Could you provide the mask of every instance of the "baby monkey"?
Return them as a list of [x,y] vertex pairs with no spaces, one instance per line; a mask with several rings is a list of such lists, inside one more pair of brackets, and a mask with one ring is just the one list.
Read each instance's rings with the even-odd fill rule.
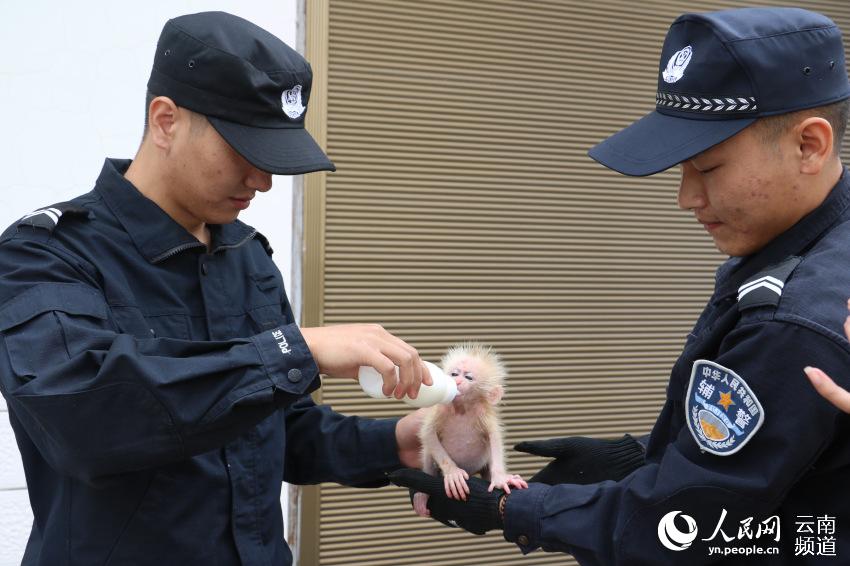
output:
[[[482,478],[490,480],[489,490],[499,487],[509,493],[511,488],[528,488],[527,484],[520,476],[508,474],[505,470],[501,423],[497,407],[503,395],[503,386],[507,371],[499,357],[490,347],[475,343],[465,343],[450,349],[441,361],[442,370],[457,383],[458,394],[450,405],[436,405],[427,409],[419,434],[422,447],[423,471],[434,476],[439,468],[443,476],[447,497],[464,501],[469,493],[467,482],[470,474],[481,472]],[[430,516],[427,506],[428,494],[416,493],[413,499],[414,510],[421,516]]]

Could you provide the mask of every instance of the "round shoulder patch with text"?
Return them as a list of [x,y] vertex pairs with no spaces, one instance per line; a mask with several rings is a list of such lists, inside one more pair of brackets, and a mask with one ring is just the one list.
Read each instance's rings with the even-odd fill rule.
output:
[[754,393],[743,379],[730,369],[708,360],[695,360],[686,397],[686,418],[688,427],[701,450],[720,456],[726,456],[736,453],[749,441],[762,425],[765,417],[763,408]]

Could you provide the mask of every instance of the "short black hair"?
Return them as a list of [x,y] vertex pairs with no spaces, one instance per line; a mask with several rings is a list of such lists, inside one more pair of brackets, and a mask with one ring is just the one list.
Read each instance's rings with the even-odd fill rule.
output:
[[794,112],[760,118],[756,123],[763,142],[773,144],[792,124],[801,119],[811,117],[821,117],[829,122],[833,131],[833,154],[838,156],[841,150],[848,120],[850,116],[850,98],[826,105]]

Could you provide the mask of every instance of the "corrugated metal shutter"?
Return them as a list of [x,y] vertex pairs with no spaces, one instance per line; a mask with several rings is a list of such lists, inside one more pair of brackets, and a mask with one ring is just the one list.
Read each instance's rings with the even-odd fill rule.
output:
[[[678,13],[738,6],[745,2],[626,1],[481,1],[329,0],[329,30],[327,147],[339,170],[327,177],[324,242],[324,291],[319,319],[325,323],[378,322],[417,347],[426,359],[437,360],[448,345],[471,338],[495,345],[511,371],[504,411],[508,447],[521,440],[566,435],[611,436],[648,433],[661,405],[667,377],[689,328],[712,289],[713,270],[722,259],[691,215],[676,209],[677,170],[645,179],[624,178],[595,164],[585,155],[588,147],[652,108],[656,83],[654,71],[666,28]],[[565,556],[539,553],[523,558],[497,534],[476,538],[414,516],[404,493],[395,487],[364,491],[323,484],[320,499],[318,556],[321,565],[468,565],[565,563]],[[406,410],[401,403],[369,401],[356,385],[328,379],[323,387],[323,401],[346,413],[374,416],[400,415]],[[797,3],[825,12],[850,33],[850,7],[844,1]],[[544,461],[508,451],[509,468],[529,477]]]

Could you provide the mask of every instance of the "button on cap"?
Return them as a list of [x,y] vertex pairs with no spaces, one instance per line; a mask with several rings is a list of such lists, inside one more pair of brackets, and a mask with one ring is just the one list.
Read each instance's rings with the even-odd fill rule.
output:
[[527,536],[525,535],[519,535],[517,538],[517,542],[519,545],[526,546],[529,544],[529,540]]
[[300,381],[302,377],[302,373],[299,369],[295,368],[288,371],[287,377],[290,381],[294,383]]

